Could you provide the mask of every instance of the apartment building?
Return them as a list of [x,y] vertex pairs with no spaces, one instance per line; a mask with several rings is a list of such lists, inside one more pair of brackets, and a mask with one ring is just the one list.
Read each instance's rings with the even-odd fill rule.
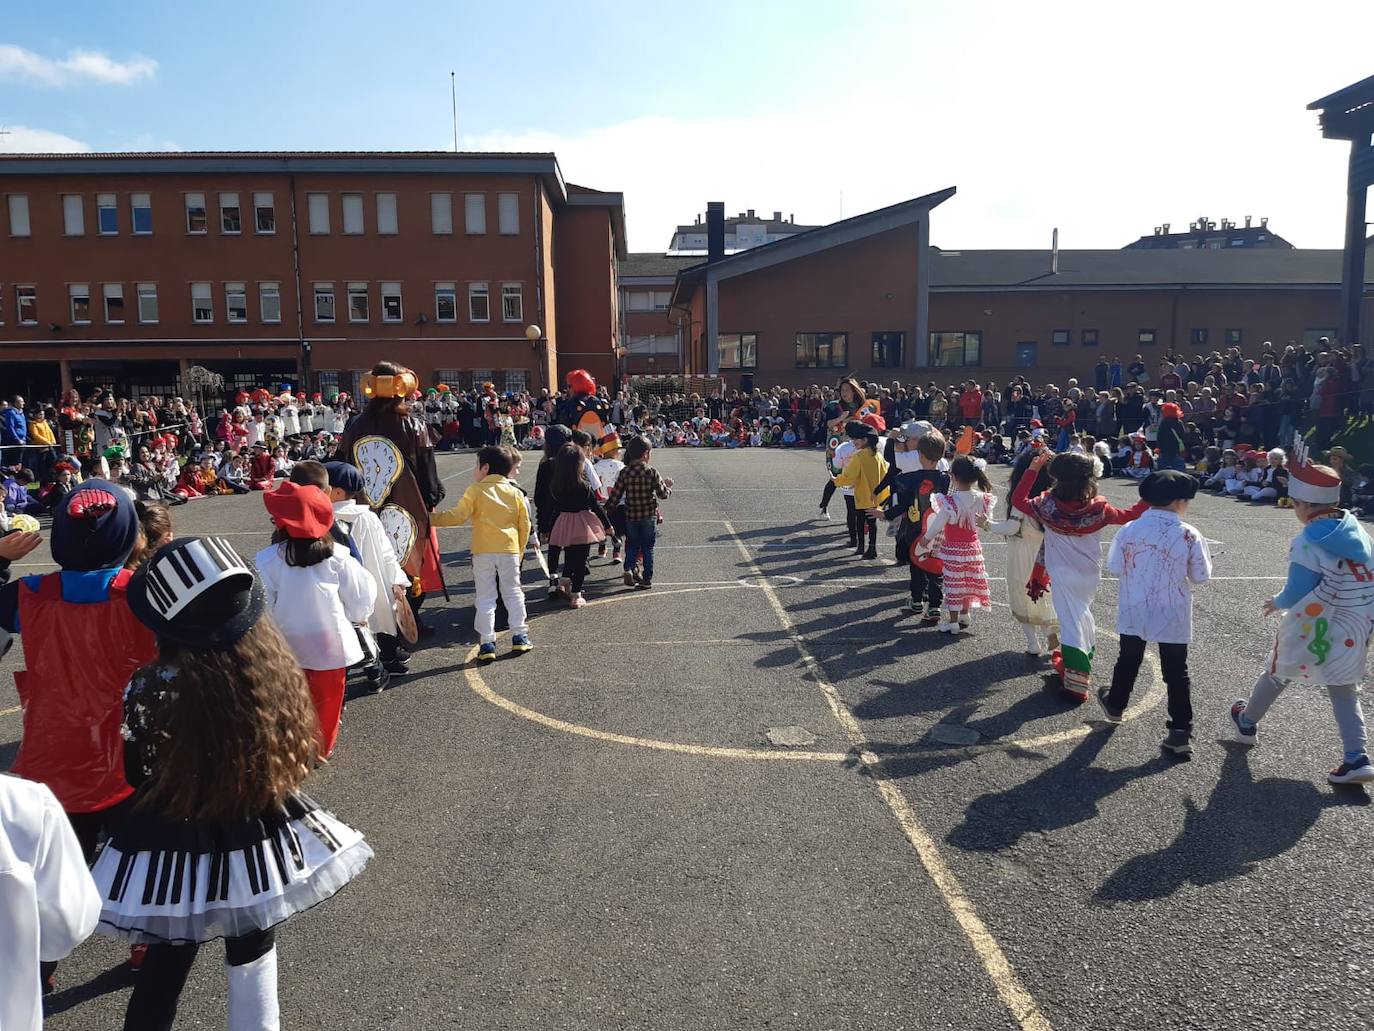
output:
[[[414,368],[422,383],[496,383],[498,389],[536,389],[557,383],[564,360],[612,376],[619,335],[615,261],[626,255],[622,195],[567,185],[553,154],[291,153],[0,155],[0,378],[5,390],[45,397],[62,387],[105,385],[133,395],[173,392],[192,363],[221,373],[230,387],[261,385],[356,391],[358,378],[379,358],[392,358]],[[559,341],[576,341],[565,355]]]

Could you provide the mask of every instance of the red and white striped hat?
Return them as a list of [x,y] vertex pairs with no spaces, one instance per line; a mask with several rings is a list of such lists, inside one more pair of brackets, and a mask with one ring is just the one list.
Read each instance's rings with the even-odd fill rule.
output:
[[1306,441],[1299,433],[1295,440],[1292,460],[1289,465],[1290,476],[1288,490],[1290,497],[1294,500],[1315,504],[1338,504],[1340,499],[1341,481],[1339,476],[1317,469],[1310,461]]

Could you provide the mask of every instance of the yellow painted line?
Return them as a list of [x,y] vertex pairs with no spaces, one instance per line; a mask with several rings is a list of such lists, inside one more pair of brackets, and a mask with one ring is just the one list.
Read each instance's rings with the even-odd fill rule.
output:
[[21,706],[15,706],[7,709],[0,710],[0,717],[3,717],[19,713],[23,710]]
[[[972,901],[940,853],[938,845],[919,820],[904,795],[888,777],[881,759],[871,749],[859,724],[828,679],[772,587],[764,580],[761,588],[775,614],[800,656],[801,661],[823,694],[835,718],[839,722],[888,807],[992,981],[997,994],[1023,1031],[1051,1031],[1050,1023],[1005,954],[998,941],[979,916]],[[742,544],[729,521],[724,528],[736,539],[743,560],[763,576],[749,550]]]

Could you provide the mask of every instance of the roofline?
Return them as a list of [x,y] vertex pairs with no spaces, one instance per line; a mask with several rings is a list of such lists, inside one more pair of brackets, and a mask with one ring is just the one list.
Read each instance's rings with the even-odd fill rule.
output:
[[1364,91],[1374,92],[1374,74],[1360,81],[1345,87],[1310,103],[1306,107],[1307,111],[1321,110],[1344,102],[1344,98],[1348,95]]
[[679,270],[671,304],[677,306],[683,285],[696,281],[703,273],[716,280],[733,278],[842,245],[919,221],[920,216],[955,195],[957,188],[952,186],[945,189],[799,233],[724,257],[714,262],[699,263]]
[[620,285],[642,286],[673,285],[676,278],[674,273],[662,274],[638,274],[619,272],[617,277]]

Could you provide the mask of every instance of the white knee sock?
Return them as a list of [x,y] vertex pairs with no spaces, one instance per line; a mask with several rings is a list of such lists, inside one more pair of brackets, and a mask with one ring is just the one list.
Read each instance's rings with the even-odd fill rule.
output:
[[1026,646],[1025,650],[1029,653],[1034,653],[1038,654],[1043,650],[1036,627],[1029,624],[1022,624],[1022,626],[1026,641]]
[[226,966],[228,982],[228,1031],[279,1031],[280,1025],[277,992],[277,955],[274,948],[258,959],[240,966]]

